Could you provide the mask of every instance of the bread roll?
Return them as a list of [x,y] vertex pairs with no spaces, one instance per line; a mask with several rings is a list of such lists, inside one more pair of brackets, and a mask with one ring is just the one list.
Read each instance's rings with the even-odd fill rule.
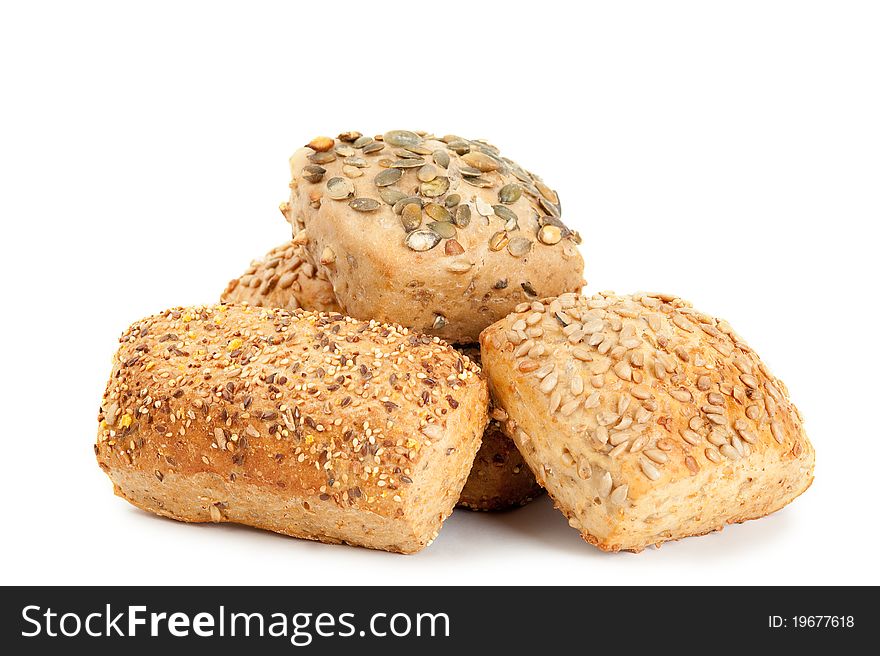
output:
[[291,198],[285,210],[297,239],[305,244],[311,260],[331,282],[342,311],[357,318],[397,322],[456,343],[475,343],[481,329],[508,314],[519,302],[581,289],[583,261],[576,247],[581,238],[562,223],[558,196],[537,177],[501,155],[497,148],[484,142],[395,130],[373,138],[347,132],[336,139],[318,137],[291,156]]
[[784,506],[807,489],[813,480],[814,451],[802,427],[802,421],[784,386],[725,321],[713,319],[673,296],[646,294],[619,297],[609,293],[586,298],[571,295],[519,306],[514,313],[485,330],[482,336],[482,358],[494,398],[511,417],[506,427],[538,479],[585,540],[605,550],[641,550],[646,546],[721,529],[726,524],[762,517]]
[[[508,416],[499,408],[494,408],[490,396],[489,413],[490,419],[482,438],[482,443],[458,502],[459,506],[478,511],[493,511],[504,510],[524,505],[544,492],[513,442],[503,431],[501,424]],[[480,363],[480,351],[477,345],[455,348],[475,362]]]
[[418,551],[432,541],[457,500],[474,459],[487,418],[487,391],[477,366],[435,338],[418,335],[397,326],[309,312],[221,305],[169,310],[136,323],[124,333],[101,406],[96,454],[99,464],[112,480],[117,494],[145,510],[183,521],[241,523],[298,537],[407,553]]
[[317,312],[340,312],[332,287],[328,280],[319,274],[317,268],[309,261],[302,247],[291,241],[273,249],[262,258],[253,261],[243,275],[229,282],[221,297],[221,302],[233,304],[246,303],[253,306],[274,307],[292,310],[300,307]]

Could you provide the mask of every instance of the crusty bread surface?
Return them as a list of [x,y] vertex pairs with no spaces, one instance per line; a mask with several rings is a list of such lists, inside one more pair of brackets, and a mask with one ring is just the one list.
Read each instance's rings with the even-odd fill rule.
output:
[[396,325],[361,322],[339,315],[242,306],[221,305],[172,309],[135,323],[123,334],[100,410],[96,457],[120,496],[148,511],[188,522],[236,522],[298,537],[407,553],[418,551],[432,541],[457,500],[474,459],[487,419],[487,391],[477,366],[438,339],[413,333]]
[[640,550],[649,545],[718,530],[729,524],[765,516],[787,505],[812,483],[815,454],[786,388],[728,323],[699,312],[677,297],[642,293],[624,297],[605,293],[586,298],[572,294],[520,305],[514,313],[485,330],[481,338],[483,364],[495,400],[509,415],[505,428],[544,487],[585,540],[605,550]]

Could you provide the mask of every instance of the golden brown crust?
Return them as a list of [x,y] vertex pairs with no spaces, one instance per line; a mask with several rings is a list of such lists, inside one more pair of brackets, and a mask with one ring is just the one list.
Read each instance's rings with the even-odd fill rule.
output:
[[[477,511],[493,511],[504,510],[525,505],[544,492],[513,442],[503,431],[501,423],[507,419],[506,413],[499,408],[494,408],[490,396],[489,411],[490,419],[482,438],[482,443],[458,502],[458,506]],[[475,362],[480,363],[480,351],[477,345],[456,346],[456,350],[462,352]]]
[[641,294],[620,297],[606,293],[587,298],[571,295],[520,306],[515,313],[485,330],[481,339],[483,359],[493,396],[511,417],[505,428],[554,500],[586,540],[606,550],[639,550],[648,545],[704,533],[776,511],[803,492],[813,480],[814,452],[785,387],[729,325],[697,311],[677,297]]
[[351,316],[398,322],[457,343],[476,343],[480,331],[512,310],[521,301],[580,289],[583,285],[583,261],[575,245],[581,238],[562,224],[559,197],[539,179],[500,154],[494,146],[449,135],[441,138],[404,131],[393,131],[374,138],[313,140],[312,146],[329,149],[302,148],[291,157],[291,198],[284,210],[297,240],[306,246],[311,261],[330,280],[342,309]]
[[146,510],[188,521],[227,521],[245,523],[297,536],[403,552],[417,551],[432,540],[457,499],[475,455],[487,417],[487,390],[476,366],[436,338],[418,335],[398,326],[360,322],[340,315],[220,305],[173,309],[138,322],[124,332],[100,411],[96,457],[123,496]]
[[291,310],[302,308],[318,312],[341,312],[333,291],[332,285],[309,260],[302,246],[288,242],[271,250],[262,258],[254,261],[240,277],[230,281],[220,298],[222,302],[232,304],[246,304],[263,307],[275,307]]

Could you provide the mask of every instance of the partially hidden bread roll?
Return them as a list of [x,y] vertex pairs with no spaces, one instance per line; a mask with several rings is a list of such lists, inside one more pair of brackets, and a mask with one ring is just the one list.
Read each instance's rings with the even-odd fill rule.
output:
[[221,302],[233,304],[246,303],[253,306],[274,307],[292,310],[300,307],[317,312],[340,312],[331,284],[309,260],[302,246],[288,242],[269,251],[263,258],[253,261],[243,275],[230,281],[221,297]]
[[646,546],[718,530],[726,524],[762,517],[785,506],[809,487],[813,478],[814,452],[785,387],[728,324],[693,309],[689,304],[672,296],[645,294],[618,296],[607,293],[588,298],[571,295],[519,306],[514,313],[485,330],[481,338],[483,363],[496,402],[510,414],[506,429],[554,501],[585,540],[605,550],[640,550]]
[[[489,422],[482,437],[482,443],[457,504],[470,510],[487,511],[503,510],[523,506],[544,492],[514,443],[503,431],[502,424],[508,417],[501,408],[494,408],[490,395],[489,410]],[[475,362],[480,363],[480,351],[478,345],[455,347]]]
[[95,451],[99,464],[112,480],[117,494],[145,510],[184,521],[241,523],[298,537],[407,553],[418,551],[433,540],[458,498],[473,461],[487,418],[487,391],[477,366],[437,339],[415,334],[398,326],[302,311],[218,305],[173,309],[135,323],[123,334],[99,413],[100,426]]
[[[329,311],[336,306],[331,284],[313,267],[300,258],[301,248],[291,242],[271,250],[262,260],[255,260],[241,277],[230,282],[220,300],[224,302],[293,309],[299,307],[306,310]],[[484,433],[481,446],[457,505],[473,510],[500,510],[523,505],[543,491],[513,443],[503,432],[498,421],[491,417]],[[455,347],[476,363],[480,363],[480,354],[478,345]],[[493,412],[490,399],[490,418]]]
[[342,311],[357,318],[397,322],[456,343],[475,343],[481,330],[507,314],[521,301],[579,290],[583,285],[583,261],[576,246],[581,238],[562,223],[559,197],[537,176],[528,172],[487,143],[449,135],[442,137],[396,129],[374,138],[350,131],[335,139],[320,136],[290,157],[291,197],[284,210],[297,240],[305,244],[311,260],[331,283]]

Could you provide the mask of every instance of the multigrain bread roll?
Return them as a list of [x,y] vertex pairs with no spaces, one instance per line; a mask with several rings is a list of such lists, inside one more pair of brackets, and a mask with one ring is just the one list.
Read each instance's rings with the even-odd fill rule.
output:
[[396,129],[374,138],[346,132],[337,139],[317,137],[290,158],[291,194],[288,206],[281,208],[292,225],[295,238],[305,244],[311,260],[331,282],[342,311],[357,318],[397,322],[456,343],[475,343],[481,330],[507,314],[521,301],[578,290],[583,286],[583,261],[576,247],[581,238],[562,223],[559,197],[542,180],[500,154],[495,146],[450,135],[439,137]]
[[99,414],[100,426],[95,451],[99,464],[112,480],[117,494],[145,510],[184,521],[242,523],[298,537],[410,553],[429,545],[454,506],[472,464],[487,418],[487,390],[476,365],[438,340],[396,326],[310,312],[220,305],[169,310],[136,323],[123,334]]
[[[241,277],[230,282],[220,300],[230,303],[247,303],[258,306],[273,306],[291,309],[299,307],[308,310],[331,311],[337,307],[330,283],[307,262],[302,261],[299,247],[290,242],[272,250],[261,260],[255,260]],[[523,505],[543,491],[513,443],[503,432],[498,421],[492,418],[486,428],[481,445],[457,505],[473,510],[500,510]],[[476,363],[480,362],[479,346],[455,347]],[[495,415],[501,418],[503,411],[496,410]],[[490,401],[490,417],[493,412]]]
[[273,249],[262,258],[252,261],[248,269],[238,278],[231,280],[221,296],[221,302],[235,304],[246,303],[253,306],[274,307],[292,310],[300,307],[317,312],[340,312],[331,284],[308,259],[303,248],[291,241]]
[[[497,511],[525,505],[543,492],[512,440],[503,432],[502,423],[508,417],[502,409],[494,407],[490,396],[489,411],[490,419],[482,438],[482,443],[459,499],[458,505],[472,510],[487,511]],[[477,345],[455,348],[475,362],[480,363],[480,351]]]
[[719,530],[726,524],[762,517],[785,506],[808,488],[813,479],[814,451],[802,427],[802,420],[785,387],[725,321],[713,319],[673,296],[646,294],[619,296],[607,293],[587,298],[570,295],[519,306],[513,314],[483,331],[482,356],[494,398],[511,416],[506,428],[543,486],[586,540],[604,550],[640,550],[649,545]]

